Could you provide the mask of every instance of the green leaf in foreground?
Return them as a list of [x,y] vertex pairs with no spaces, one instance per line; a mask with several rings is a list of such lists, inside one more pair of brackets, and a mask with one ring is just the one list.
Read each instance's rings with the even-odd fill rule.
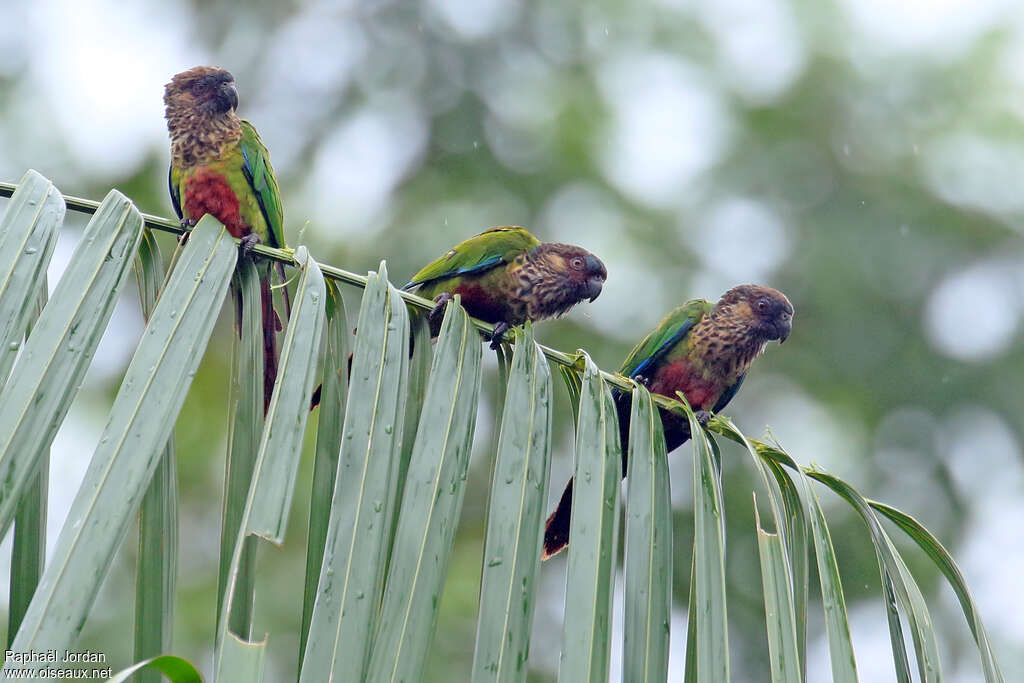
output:
[[576,436],[574,487],[571,512],[572,525],[568,557],[565,617],[558,680],[578,682],[607,680],[610,659],[612,599],[614,571],[617,554],[619,511],[619,486],[621,479],[621,450],[615,405],[598,369],[584,353],[585,372],[583,377]]
[[202,683],[202,679],[199,673],[191,663],[182,658],[169,655],[163,655],[139,662],[117,673],[106,681],[109,683],[123,683],[127,681],[135,674],[138,679],[138,674],[144,672],[153,672],[159,675],[166,676],[171,683]]
[[692,627],[696,640],[687,642],[688,661],[692,647],[695,669],[686,673],[702,683],[726,683],[729,679],[729,659],[727,614],[725,580],[725,549],[723,503],[718,460],[712,452],[712,443],[688,405],[684,405],[689,421],[692,436],[694,465],[694,507],[695,525],[693,579],[691,585],[691,617],[696,620]]
[[771,679],[773,683],[796,682],[803,680],[802,662],[798,648],[789,562],[781,535],[764,532],[757,509],[755,496],[754,505],[755,519],[764,595],[765,614],[770,657]]
[[925,683],[941,680],[941,673],[935,633],[927,606],[919,587],[907,568],[898,551],[865,499],[847,483],[824,472],[814,470],[806,472],[809,476],[825,484],[852,505],[868,527],[877,556],[884,592],[897,676],[901,681],[910,680],[897,604],[904,611],[911,629],[915,647],[920,678]]
[[478,405],[481,376],[481,347],[479,335],[456,297],[447,307],[434,357],[422,413],[410,462],[379,623],[370,658],[367,679],[379,683],[420,680],[435,628],[439,604],[463,499]]
[[808,501],[810,523],[814,544],[828,640],[833,683],[856,683],[858,679],[855,660],[841,580],[830,533],[816,493],[812,489],[804,476],[806,496]]
[[321,389],[307,539],[306,567],[299,655],[301,668],[314,606],[328,532],[338,462],[342,441],[348,384],[349,362],[348,347],[349,333],[344,303],[336,282],[326,280],[326,325],[324,342],[321,349],[322,369]]
[[1003,678],[989,643],[987,632],[967,587],[965,579],[949,553],[939,541],[915,519],[900,510],[876,501],[868,501],[870,506],[883,514],[910,536],[943,572],[957,596],[976,642],[982,661],[984,675],[987,683],[1001,683]]
[[9,379],[0,395],[0,538],[5,534],[13,518],[17,503],[41,456],[48,449],[77,392],[130,269],[142,232],[142,217],[128,199],[115,190],[110,192],[90,222],[49,302],[40,315]]
[[281,351],[277,378],[267,411],[253,472],[253,479],[241,518],[232,555],[231,570],[224,591],[226,597],[219,610],[215,662],[217,680],[253,682],[260,679],[246,677],[248,672],[261,671],[265,644],[246,642],[247,634],[233,634],[227,617],[232,611],[240,574],[243,550],[251,535],[257,535],[279,545],[283,540],[286,528],[313,386],[324,319],[325,282],[320,268],[303,246],[295,251],[294,261],[302,271]]
[[551,376],[547,361],[534,341],[532,327],[528,323],[523,334],[517,335],[505,399],[491,487],[480,596],[480,604],[472,678],[473,682],[496,681],[525,681],[535,597],[535,579],[540,563],[551,446]]
[[[178,545],[177,474],[173,434],[168,439],[149,487],[142,501],[139,514],[139,546],[135,596],[135,626],[134,659],[141,661],[171,651],[174,619],[174,600],[177,576]],[[164,277],[158,244],[151,230],[145,229],[140,246],[135,267],[144,319],[148,322],[154,311]],[[136,683],[161,683],[159,670],[148,668],[140,671],[135,678]]]
[[[7,647],[11,645],[40,579],[45,562],[50,460],[48,451],[42,455],[36,472],[23,494],[15,515],[14,536],[12,546],[8,614],[8,630]],[[34,298],[34,303],[26,334],[30,333],[31,329],[45,305],[47,300],[47,279],[44,275],[39,285],[38,293]]]
[[390,518],[396,484],[407,383],[409,320],[406,308],[396,289],[388,283],[386,267],[382,262],[379,273],[372,273],[361,303],[343,428],[337,474],[331,481],[333,497],[309,631],[303,656],[300,680],[315,683],[328,680],[362,680],[379,611],[391,525]]
[[[232,344],[232,371],[229,398],[228,442],[221,523],[217,611],[221,612],[231,571],[235,545],[243,519],[264,424],[264,357],[261,288],[258,269],[252,259],[244,259],[238,265],[232,279],[231,292],[235,307],[235,333]],[[251,635],[254,602],[257,539],[246,537],[241,551],[229,618],[229,630],[247,638]]]
[[[153,474],[208,341],[234,267],[237,249],[224,228],[209,216],[198,224],[149,322],[116,397],[108,421],[56,544],[53,558],[42,579],[11,649],[21,652],[68,648],[81,628]],[[37,671],[44,663],[28,665]]]
[[321,270],[304,247],[298,247],[293,258],[303,272],[296,290],[294,305],[281,349],[279,371],[267,413],[258,455],[251,503],[247,512],[246,530],[279,545],[283,540],[290,509],[315,375],[317,358],[325,316],[326,288]]
[[0,219],[0,387],[2,387],[15,360],[30,318],[38,317],[33,313],[34,301],[33,293],[38,290],[40,282],[45,282],[46,270],[56,242],[56,234],[64,219],[66,208],[63,198],[51,182],[31,169],[23,177]]
[[672,596],[672,518],[668,464],[665,441],[660,417],[646,388],[639,384],[633,391],[630,423],[625,536],[625,601],[623,659],[623,681],[667,681],[670,643],[670,628]]

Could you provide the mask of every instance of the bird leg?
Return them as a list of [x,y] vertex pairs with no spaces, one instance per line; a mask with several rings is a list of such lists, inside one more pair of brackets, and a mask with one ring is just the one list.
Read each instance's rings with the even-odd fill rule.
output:
[[498,350],[503,340],[504,334],[510,329],[508,324],[504,322],[498,322],[495,326],[490,338],[490,348],[493,350]]
[[638,374],[632,377],[633,380],[639,384],[643,385],[645,388],[650,389],[650,379],[643,375]]
[[240,240],[240,245],[241,255],[244,257],[250,255],[255,245],[261,243],[259,235],[254,232],[250,232],[242,237]]
[[180,221],[180,225],[185,231],[179,236],[178,243],[179,247],[184,247],[187,243],[191,233],[191,229],[195,227],[197,221],[190,218],[182,218]]
[[428,318],[431,323],[432,329],[439,329],[444,312],[448,302],[452,300],[452,295],[448,292],[442,292],[433,298],[435,305],[428,315]]
[[695,417],[702,428],[707,426],[708,423],[712,416],[711,412],[706,410],[699,410],[695,412]]

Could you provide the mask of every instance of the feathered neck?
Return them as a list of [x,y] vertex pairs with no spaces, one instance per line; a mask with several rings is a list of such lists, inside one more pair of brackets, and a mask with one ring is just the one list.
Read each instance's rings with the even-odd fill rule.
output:
[[213,116],[192,109],[184,111],[168,107],[166,113],[167,124],[171,140],[172,165],[184,168],[206,164],[220,156],[225,147],[238,141],[242,135],[240,118],[233,111]]
[[691,332],[692,340],[691,353],[697,365],[707,377],[730,383],[734,382],[747,371],[754,360],[765,349],[766,341],[744,317],[736,314],[727,307],[717,306],[700,321]]

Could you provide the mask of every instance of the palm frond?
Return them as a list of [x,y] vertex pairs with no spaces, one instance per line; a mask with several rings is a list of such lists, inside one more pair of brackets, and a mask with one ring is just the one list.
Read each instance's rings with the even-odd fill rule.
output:
[[[242,327],[235,345],[215,653],[216,677],[224,681],[259,681],[267,667],[265,640],[252,643],[256,536],[281,544],[290,514],[314,379],[322,377],[301,631],[300,680],[420,681],[437,627],[437,616],[462,507],[482,381],[480,332],[492,326],[469,318],[457,302],[448,306],[437,347],[431,350],[423,314],[433,303],[390,285],[385,265],[367,277],[318,263],[307,253],[256,247],[257,255],[301,269],[295,304],[284,338],[280,373],[264,420],[257,273],[248,261],[236,266],[236,245],[214,219],[203,219],[173,261],[166,283],[151,230],[182,231],[176,222],[142,214],[115,190],[101,203],[63,196],[43,177],[30,171],[19,185],[0,184],[0,195],[10,196],[0,227],[0,532],[17,520],[11,591],[11,649],[19,652],[72,648],[135,513],[141,510],[135,637],[137,665],[115,675],[193,681],[199,676],[184,659],[153,656],[170,649],[176,572],[177,516],[172,430],[234,276]],[[780,446],[747,438],[724,416],[702,427],[686,403],[648,393],[620,375],[601,371],[583,351],[569,354],[537,344],[527,326],[500,364],[502,418],[491,476],[472,681],[524,681],[527,677],[552,435],[551,361],[557,365],[569,389],[576,425],[576,483],[559,675],[562,680],[605,681],[609,676],[619,524],[620,444],[612,388],[633,393],[626,504],[623,662],[626,681],[667,681],[672,577],[672,523],[665,449],[658,408],[687,415],[692,433],[694,520],[685,680],[729,681],[730,648],[720,438],[736,442],[748,453],[761,483],[754,502],[772,680],[798,681],[806,677],[809,564],[813,547],[834,681],[858,680],[841,575],[816,486],[835,491],[863,520],[876,555],[898,680],[940,680],[938,637],[919,580],[889,533],[895,528],[907,534],[952,586],[974,637],[986,683],[1003,681],[981,617],[956,562],[933,535],[903,510],[866,498],[850,484],[818,468],[802,467]],[[48,566],[41,570],[48,447],[69,409],[133,262],[147,324]],[[95,214],[51,298],[46,300],[45,271],[65,209]],[[364,288],[349,372],[349,334],[339,283]]]

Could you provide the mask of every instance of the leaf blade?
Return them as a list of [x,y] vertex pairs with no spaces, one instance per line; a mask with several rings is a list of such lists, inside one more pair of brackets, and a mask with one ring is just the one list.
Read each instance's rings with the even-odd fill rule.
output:
[[625,545],[625,607],[623,657],[623,681],[668,681],[672,593],[672,517],[667,452],[661,420],[646,388],[639,384],[633,391],[630,423]]
[[40,315],[9,379],[0,394],[0,537],[8,530],[19,497],[41,455],[52,441],[72,402],[125,281],[141,237],[143,222],[140,214],[126,197],[112,189],[90,222],[49,302]]
[[315,683],[335,677],[346,680],[363,680],[384,581],[383,567],[389,548],[390,523],[388,510],[392,509],[403,430],[407,378],[409,321],[405,305],[387,279],[387,270],[382,262],[379,272],[371,275],[360,308],[337,473],[332,482],[333,495],[327,534],[308,636],[305,647],[300,680]]
[[410,462],[382,607],[366,679],[378,682],[420,679],[433,634],[439,603],[463,498],[476,417],[481,375],[481,352],[479,336],[457,298],[448,304],[435,352],[423,409]]
[[526,680],[534,602],[533,584],[540,565],[551,448],[551,374],[543,355],[534,340],[532,327],[528,323],[522,335],[517,335],[505,399],[491,488],[480,595],[480,602],[472,678],[473,682]]
[[30,318],[38,318],[32,313],[33,294],[40,281],[45,281],[46,271],[56,243],[57,232],[64,219],[66,208],[63,198],[50,181],[35,171],[29,170],[21,179],[0,221],[0,387],[4,384],[13,365]]
[[185,255],[171,276],[166,296],[161,297],[115,399],[108,422],[56,544],[53,561],[47,568],[11,648],[23,651],[68,647],[84,622],[116,550],[127,533],[128,526],[153,473],[212,330],[238,253],[224,228],[210,217],[200,222],[185,249]]
[[619,484],[621,479],[621,451],[615,405],[598,369],[587,355],[583,354],[585,369],[583,377],[575,451],[576,463],[571,513],[572,535],[569,550],[562,644],[558,676],[561,681],[604,681],[608,678],[613,583],[618,537]]

